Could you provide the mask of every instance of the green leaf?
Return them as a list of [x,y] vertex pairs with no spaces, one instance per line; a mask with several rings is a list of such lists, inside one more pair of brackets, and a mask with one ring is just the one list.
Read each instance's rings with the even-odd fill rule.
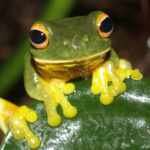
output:
[[[62,124],[55,128],[48,126],[47,121],[47,116],[42,102],[34,101],[28,106],[38,113],[38,119],[34,124],[29,124],[31,128],[35,135],[39,137],[41,141],[41,146],[37,149],[42,150],[98,150],[127,149],[136,150],[138,149],[143,150],[150,149],[150,79],[144,79],[140,81],[135,81],[128,79],[125,81],[128,87],[126,92],[116,97],[114,102],[110,105],[106,106],[102,105],[99,101],[99,95],[94,95],[90,93],[91,78],[86,80],[75,80],[76,88],[75,92],[67,96],[71,103],[78,108],[78,115],[72,119],[68,119],[63,116]],[[9,132],[3,141],[1,146],[1,150],[30,150],[25,140],[19,141],[15,140],[12,136],[11,132]],[[58,109],[62,116],[62,111],[60,107]]]

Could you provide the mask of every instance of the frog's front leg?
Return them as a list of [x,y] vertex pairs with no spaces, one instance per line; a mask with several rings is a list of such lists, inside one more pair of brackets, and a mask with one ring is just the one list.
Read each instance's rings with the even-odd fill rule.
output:
[[48,114],[48,122],[50,126],[56,126],[60,124],[61,122],[61,118],[57,111],[57,107],[59,103],[60,104],[63,110],[64,117],[65,116],[69,118],[74,117],[77,113],[77,109],[71,105],[69,101],[66,98],[64,94],[68,94],[72,93],[75,87],[74,84],[70,83],[66,83],[64,80],[56,79],[50,79],[49,81],[45,80],[37,73],[35,68],[33,64],[32,63],[32,59],[30,54],[27,54],[25,60],[25,69],[24,74],[25,86],[26,90],[29,95],[37,100],[42,101],[44,102],[47,114]]
[[49,90],[50,96],[51,94],[51,99],[45,99],[44,102],[45,106],[48,116],[48,122],[51,126],[55,126],[59,125],[61,121],[61,117],[60,116],[57,112],[57,105],[60,104],[63,110],[63,113],[65,117],[70,118],[74,117],[77,113],[77,109],[73,106],[70,103],[67,99],[64,94],[69,94],[73,92],[75,88],[74,84],[70,83],[65,83],[65,81],[57,79],[52,79],[48,84]]
[[105,105],[107,105],[113,102],[115,96],[116,96],[126,91],[126,85],[123,81],[124,79],[129,77],[129,76],[134,80],[138,80],[142,79],[142,75],[139,71],[138,69],[132,70],[130,63],[127,61],[122,59],[118,59],[116,54],[112,49],[110,59],[105,61],[105,62],[95,69],[93,73],[91,90],[93,94],[101,94],[100,99],[101,103],[102,103]]

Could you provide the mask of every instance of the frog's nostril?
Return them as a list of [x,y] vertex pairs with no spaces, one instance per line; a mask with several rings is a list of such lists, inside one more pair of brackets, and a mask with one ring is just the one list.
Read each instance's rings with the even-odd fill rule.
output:
[[63,42],[64,46],[67,46],[68,44],[68,40],[64,40]]
[[83,38],[84,41],[87,42],[89,41],[88,35],[85,34]]

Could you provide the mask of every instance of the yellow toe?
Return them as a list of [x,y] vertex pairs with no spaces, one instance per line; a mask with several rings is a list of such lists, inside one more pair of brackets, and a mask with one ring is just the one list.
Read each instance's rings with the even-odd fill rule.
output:
[[63,111],[64,116],[68,118],[74,118],[72,117],[76,116],[77,112],[77,109],[75,107],[71,106],[69,108],[65,108]]
[[66,86],[63,87],[63,92],[66,94],[71,94],[75,89],[75,85],[72,83],[68,83],[64,85]]
[[61,122],[61,116],[57,114],[49,116],[48,117],[48,123],[49,125],[54,127],[58,126]]
[[113,102],[114,98],[113,96],[106,93],[107,94],[101,94],[100,99],[100,100],[102,104],[107,105],[111,104]]
[[144,77],[143,76],[138,69],[136,69],[132,71],[131,74],[131,78],[134,80],[140,80]]
[[30,148],[34,149],[38,147],[39,147],[40,143],[40,141],[37,137],[33,136],[34,137],[30,137],[27,141]]

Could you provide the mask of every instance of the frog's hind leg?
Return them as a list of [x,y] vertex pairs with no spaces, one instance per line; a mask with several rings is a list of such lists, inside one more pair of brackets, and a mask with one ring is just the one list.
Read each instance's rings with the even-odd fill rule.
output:
[[40,144],[40,142],[38,138],[34,135],[30,129],[27,124],[27,122],[31,122],[32,123],[36,121],[37,120],[37,116],[36,112],[33,111],[28,108],[29,107],[23,106],[17,106],[14,104],[8,101],[1,98],[0,99],[0,127],[5,134],[9,131],[7,130],[10,129],[15,139],[19,140],[26,139],[28,144],[31,148],[37,148]]
[[60,116],[57,112],[57,108],[58,104],[60,104],[63,110],[63,113],[65,117],[70,118],[74,117],[77,113],[77,109],[73,106],[70,103],[67,99],[64,94],[67,94],[72,93],[75,87],[74,88],[74,84],[70,83],[65,83],[64,81],[56,79],[52,79],[49,84],[49,90],[51,97],[50,101],[49,99],[44,101],[46,108],[46,109],[48,116],[48,122],[51,126],[55,126],[59,125],[61,121],[61,117]]

